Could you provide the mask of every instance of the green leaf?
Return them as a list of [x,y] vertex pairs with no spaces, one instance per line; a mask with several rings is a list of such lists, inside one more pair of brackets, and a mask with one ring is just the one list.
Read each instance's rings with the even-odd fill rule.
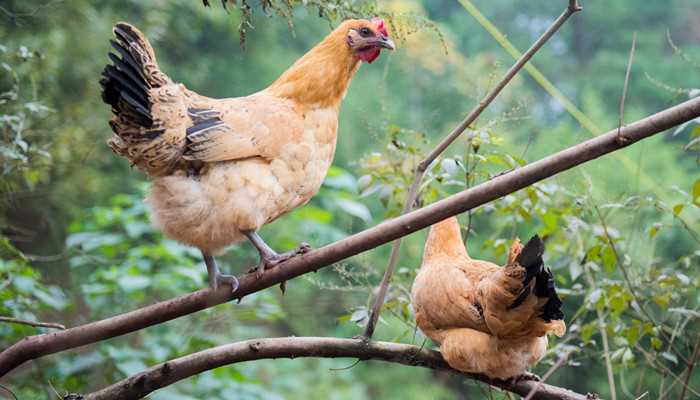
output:
[[366,325],[368,321],[368,311],[366,308],[362,308],[355,311],[351,314],[350,319],[353,322],[362,327]]
[[616,264],[616,259],[614,251],[611,246],[607,246],[603,251],[602,258],[603,267],[608,274],[612,274],[614,272]]
[[117,282],[122,289],[127,292],[142,290],[149,286],[151,282],[151,278],[146,276],[140,275],[126,275],[120,277]]
[[373,180],[373,177],[370,175],[363,175],[358,179],[357,183],[358,189],[362,192],[364,192],[369,187]]
[[337,199],[336,202],[337,204],[342,210],[351,215],[357,217],[361,219],[366,223],[371,222],[372,218],[371,214],[368,208],[363,204],[352,200],[346,199]]
[[596,326],[594,321],[583,326],[581,330],[581,339],[585,342],[589,341],[594,333],[595,331]]
[[348,192],[357,193],[357,183],[355,179],[351,174],[344,170],[336,166],[332,166],[329,170],[326,178],[323,183],[324,186],[348,191]]
[[649,228],[649,236],[650,238],[654,238],[658,232],[658,226],[654,225],[653,226]]
[[603,292],[599,287],[591,292],[588,298],[589,305],[596,306],[602,297]]
[[671,294],[669,293],[663,293],[665,294],[658,295],[653,297],[653,301],[662,308],[664,309],[668,308],[669,305],[671,301]]
[[694,203],[698,204],[698,200],[700,197],[700,179],[697,179],[694,184],[692,189],[692,193],[693,201]]
[[62,292],[59,288],[55,287],[50,287],[47,293],[41,290],[34,291],[34,295],[44,303],[54,309],[59,310],[65,308],[67,304],[67,300]]
[[664,358],[674,363],[674,364],[678,364],[678,360],[676,356],[673,354],[669,352],[662,352],[661,355]]
[[678,204],[673,207],[673,211],[674,215],[678,216],[682,211],[684,207],[684,204]]
[[610,299],[610,303],[609,305],[612,312],[616,315],[620,315],[627,307],[627,303],[624,297],[620,295],[618,295],[613,297]]
[[115,363],[118,370],[127,376],[130,376],[135,374],[141,372],[148,367],[141,361],[136,359],[131,359],[133,360],[128,360]]
[[632,345],[636,344],[639,338],[639,327],[637,326],[633,326],[626,330],[626,338],[629,344]]
[[578,277],[582,275],[583,271],[583,269],[580,262],[570,262],[569,265],[569,271],[571,278],[572,281],[575,281]]
[[316,207],[307,205],[307,206],[301,208],[294,211],[293,215],[301,220],[310,220],[322,224],[330,224],[333,218],[333,214],[326,210]]
[[554,231],[556,229],[557,225],[557,217],[550,209],[548,212],[543,215],[543,220],[545,227],[546,228],[550,231]]

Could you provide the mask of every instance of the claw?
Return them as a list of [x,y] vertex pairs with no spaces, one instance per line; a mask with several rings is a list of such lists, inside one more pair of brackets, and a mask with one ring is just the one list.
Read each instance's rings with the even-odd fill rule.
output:
[[[296,249],[280,254],[277,253],[265,243],[255,231],[245,231],[244,233],[259,252],[260,256],[260,261],[257,266],[254,267],[247,272],[255,274],[256,279],[260,279],[263,275],[265,270],[272,268],[298,255],[304,254],[310,251],[311,247],[308,243],[302,242]],[[286,287],[281,286],[283,293]]]
[[239,281],[235,276],[231,275],[225,275],[221,274],[215,261],[213,257],[209,253],[202,252],[203,256],[207,269],[208,273],[209,285],[212,289],[216,290],[222,284],[226,284],[231,285],[232,288],[231,293],[235,292],[239,286]]
[[231,291],[232,293],[236,292],[239,287],[239,282],[236,277],[232,275],[228,275],[218,274],[215,278],[215,285],[214,289],[223,284],[225,285],[227,284],[231,286]]
[[311,245],[305,242],[301,242],[303,243],[300,243],[296,250],[297,254],[303,254],[308,253],[312,249]]
[[517,383],[523,381],[531,381],[540,382],[541,378],[537,375],[526,371],[519,375],[511,378],[510,379],[513,383]]

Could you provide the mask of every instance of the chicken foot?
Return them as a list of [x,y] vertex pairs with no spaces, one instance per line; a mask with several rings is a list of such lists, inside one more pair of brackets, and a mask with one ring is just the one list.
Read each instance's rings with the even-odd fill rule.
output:
[[212,255],[202,252],[203,257],[207,268],[209,283],[210,287],[215,290],[222,284],[230,284],[232,289],[231,292],[235,292],[239,286],[239,281],[235,276],[231,275],[227,275],[221,274],[220,270],[219,270],[215,260]]
[[526,371],[514,377],[510,378],[505,381],[514,385],[522,381],[530,381],[541,382],[542,378],[539,376],[533,373]]
[[[257,279],[261,278],[265,270],[273,267],[298,255],[300,255],[310,251],[311,247],[308,243],[303,242],[295,249],[281,254],[276,252],[258,235],[256,231],[242,231],[242,232],[258,250],[260,257],[260,261],[257,266],[250,270],[249,272],[255,272]],[[284,293],[284,283],[281,286]]]

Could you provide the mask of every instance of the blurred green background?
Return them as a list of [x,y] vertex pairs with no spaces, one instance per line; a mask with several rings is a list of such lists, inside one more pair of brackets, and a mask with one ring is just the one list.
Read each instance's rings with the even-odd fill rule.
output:
[[[261,235],[279,250],[294,247],[301,238],[316,248],[398,215],[415,163],[477,103],[514,61],[482,24],[490,20],[518,50],[525,50],[565,7],[567,1],[395,1],[270,1],[229,4],[228,13],[215,0],[209,9],[196,0],[112,1],[0,0],[0,231],[0,315],[76,326],[204,287],[206,273],[197,251],[165,239],[148,223],[148,211],[141,199],[147,187],[146,178],[107,148],[109,109],[99,98],[99,74],[107,60],[112,24],[123,19],[141,28],[151,40],[163,71],[189,88],[212,97],[237,97],[263,89],[346,16],[384,16],[400,48],[361,68],[352,83],[341,112],[337,155],[324,187],[311,203],[264,228]],[[548,382],[610,398],[612,387],[606,375],[606,362],[613,369],[616,398],[678,398],[688,380],[685,398],[700,398],[700,377],[687,376],[699,346],[699,165],[700,121],[693,122],[509,196],[461,217],[472,255],[503,262],[510,239],[539,233],[547,239],[547,260],[555,272],[565,305],[569,334],[552,342],[550,354],[533,371],[542,375],[562,353],[570,360]],[[425,204],[488,179],[494,174],[540,158],[618,126],[620,101],[633,33],[638,37],[623,119],[628,123],[700,94],[700,8],[695,0],[644,1],[618,0],[613,2],[583,1],[584,11],[573,16],[531,62],[559,93],[554,97],[542,79],[522,71],[490,108],[429,171],[419,202]],[[284,297],[276,287],[247,297],[239,304],[226,304],[142,331],[27,363],[0,382],[22,399],[53,399],[70,391],[83,393],[98,389],[162,361],[221,344],[249,338],[294,335],[350,337],[361,333],[372,293],[386,265],[389,246],[384,246],[289,283]],[[504,398],[504,394],[459,377],[417,368],[371,362],[347,360],[266,360],[225,367],[188,379],[153,394],[152,399],[359,399],[441,399]],[[431,346],[415,328],[408,293],[421,257],[425,231],[405,238],[398,270],[375,338]],[[235,246],[220,261],[224,270],[242,272],[256,261],[257,253],[246,243]],[[0,348],[47,329],[0,323]]]

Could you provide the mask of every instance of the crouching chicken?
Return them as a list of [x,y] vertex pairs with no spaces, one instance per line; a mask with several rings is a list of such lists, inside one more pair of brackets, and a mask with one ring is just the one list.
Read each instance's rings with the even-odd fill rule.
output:
[[411,297],[418,326],[423,333],[439,344],[442,355],[450,366],[463,372],[483,374],[491,378],[506,379],[520,375],[544,356],[548,344],[547,333],[563,336],[566,329],[561,308],[562,304],[555,290],[551,271],[543,265],[543,243],[537,235],[523,247],[517,238],[511,248],[505,266],[501,267],[490,262],[471,259],[462,241],[458,220],[453,217],[432,226],[425,247],[422,264],[413,284]]
[[152,47],[141,32],[127,23],[118,23],[113,30],[116,40],[111,42],[117,54],[109,53],[112,64],[105,67],[101,80],[103,100],[112,107],[114,118],[109,122],[114,133],[108,143],[115,152],[146,173],[153,181],[147,200],[152,208],[153,223],[171,238],[200,249],[207,267],[210,287],[228,283],[234,292],[239,284],[234,276],[220,274],[213,257],[230,245],[247,238],[259,252],[258,277],[266,269],[308,249],[308,244],[285,254],[278,254],[265,243],[256,232],[264,225],[310,200],[318,191],[334,156],[339,109],[351,79],[363,61],[371,64],[383,49],[395,49],[382,19],[376,18],[371,20],[349,20],[342,23],[321,42],[295,63],[267,88],[246,97],[215,99],[200,95],[173,81],[159,69]]

